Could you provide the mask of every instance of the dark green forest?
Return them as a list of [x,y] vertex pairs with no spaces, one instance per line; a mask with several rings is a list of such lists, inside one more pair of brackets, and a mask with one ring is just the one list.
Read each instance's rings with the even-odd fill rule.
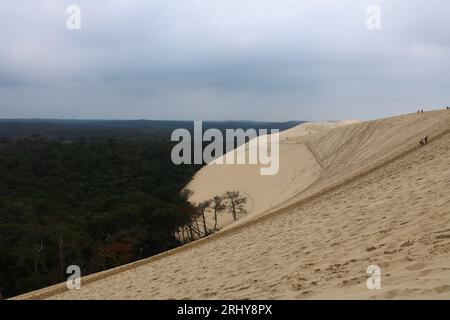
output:
[[3,297],[9,297],[62,281],[66,278],[65,269],[70,264],[80,265],[83,275],[113,267],[158,253],[181,244],[174,235],[178,227],[186,224],[190,205],[181,194],[182,189],[198,168],[188,165],[174,166],[169,158],[172,144],[164,140],[127,140],[103,139],[91,141],[86,139],[69,142],[40,139],[9,140],[4,138],[0,142],[0,287]]

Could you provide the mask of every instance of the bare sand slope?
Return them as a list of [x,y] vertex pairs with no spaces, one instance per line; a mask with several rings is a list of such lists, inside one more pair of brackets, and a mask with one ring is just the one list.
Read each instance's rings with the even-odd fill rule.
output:
[[[241,218],[241,222],[250,218],[254,218],[280,204],[309,187],[312,183],[320,177],[323,169],[303,140],[297,140],[301,137],[313,135],[326,130],[357,122],[355,119],[345,121],[331,122],[305,123],[280,133],[280,141],[279,145],[280,163],[279,172],[275,175],[261,175],[260,171],[261,165],[236,165],[211,163],[200,170],[186,188],[194,192],[190,199],[191,202],[196,203],[212,198],[217,195],[221,195],[228,191],[237,190],[247,197],[248,201],[247,208],[248,214]],[[231,215],[222,214],[218,218],[218,226],[222,228],[234,222]],[[248,156],[251,143],[247,143],[233,152],[244,153]],[[212,211],[207,216],[210,227],[214,225]]]
[[[236,223],[243,223],[297,202],[310,196],[327,187],[341,183],[347,179],[378,165],[416,146],[421,138],[427,135],[431,138],[443,130],[450,121],[450,115],[445,111],[436,111],[420,114],[412,114],[365,122],[350,121],[321,123],[307,123],[280,133],[280,169],[278,174],[273,176],[260,176],[259,166],[225,165],[208,165],[198,172],[191,183],[187,187],[195,192],[190,201],[199,202],[221,194],[228,190],[238,190],[249,198],[248,214]],[[219,217],[219,227],[229,226],[233,222],[230,215],[223,215]],[[209,219],[212,223],[212,214]]]
[[[259,299],[301,299],[356,298],[361,299],[450,298],[450,111],[441,111],[349,125],[318,133],[307,139],[315,156],[322,165],[321,173],[311,186],[301,194],[290,199],[283,208],[173,251],[110,271],[87,277],[81,290],[67,291],[60,285],[22,296],[17,298],[86,299]],[[366,268],[373,264],[380,265],[382,274],[382,290],[369,290],[366,286]],[[423,135],[429,135],[431,143],[420,147],[417,140]]]

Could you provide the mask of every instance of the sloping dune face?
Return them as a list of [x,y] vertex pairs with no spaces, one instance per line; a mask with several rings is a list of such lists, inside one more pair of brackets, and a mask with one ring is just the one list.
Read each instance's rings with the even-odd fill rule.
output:
[[[305,123],[280,133],[279,153],[280,157],[280,164],[278,173],[274,175],[261,175],[261,164],[223,164],[211,163],[200,170],[186,188],[195,192],[189,201],[196,203],[212,198],[217,195],[221,195],[228,191],[238,191],[247,197],[248,201],[247,210],[249,214],[241,218],[239,222],[258,216],[303,191],[319,178],[323,169],[311,151],[307,143],[312,136],[320,132],[357,122],[353,120],[338,122]],[[221,214],[219,218],[219,227],[227,226],[233,222],[232,216]],[[248,160],[248,151],[251,143],[248,143],[234,152],[245,153]],[[212,226],[212,216],[210,212],[210,222]]]
[[[249,214],[240,219],[238,224],[276,210],[316,193],[326,187],[341,183],[346,179],[377,165],[419,144],[420,139],[425,136],[432,137],[440,132],[448,122],[448,114],[444,112],[429,112],[421,114],[413,114],[366,122],[349,121],[325,123],[307,123],[280,133],[280,166],[278,174],[273,176],[260,176],[259,166],[251,165],[208,165],[198,172],[191,183],[187,187],[195,192],[190,201],[199,202],[220,195],[229,190],[238,190],[249,199],[248,209]],[[230,215],[221,215],[219,225],[223,227],[233,222]]]
[[[264,215],[185,246],[114,270],[83,278],[81,290],[68,291],[61,285],[25,295],[19,298],[86,299],[321,299],[335,298],[382,299],[423,298],[450,299],[450,110],[396,117],[383,120],[352,124],[289,140],[293,144],[305,144],[321,167],[316,179],[307,188]],[[367,288],[367,267],[375,265],[381,269],[381,289]],[[429,144],[422,146],[418,142],[424,136],[429,136]]]
[[435,111],[421,114],[413,114],[372,121],[356,123],[331,130],[324,131],[308,137],[301,137],[297,140],[306,144],[322,169],[320,176],[301,193],[296,194],[292,199],[283,202],[282,206],[295,202],[319,191],[326,187],[330,187],[341,184],[347,179],[355,176],[362,172],[381,165],[386,161],[404,153],[419,145],[419,141],[426,136],[432,139],[450,127],[450,114],[446,111]]

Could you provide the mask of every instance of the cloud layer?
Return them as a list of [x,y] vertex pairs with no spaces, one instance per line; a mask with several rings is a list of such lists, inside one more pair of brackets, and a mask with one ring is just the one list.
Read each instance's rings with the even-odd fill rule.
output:
[[[313,1],[283,0],[152,0],[79,0],[71,1],[51,0],[29,1],[3,0],[0,4],[0,117],[100,118],[194,119],[213,120],[245,119],[274,121],[295,119],[320,120],[351,118],[367,119],[414,111],[419,107],[449,105],[450,65],[450,24],[446,15],[450,5],[443,1],[397,0],[360,1],[318,0]],[[67,8],[71,3],[81,7],[82,30],[73,31],[66,29]],[[381,9],[381,30],[367,30],[367,7],[375,2]]]

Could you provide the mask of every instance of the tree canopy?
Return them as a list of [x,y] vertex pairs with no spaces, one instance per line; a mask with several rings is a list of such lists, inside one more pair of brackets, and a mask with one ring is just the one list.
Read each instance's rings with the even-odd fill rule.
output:
[[163,139],[137,139],[133,140],[107,139],[64,141],[47,140],[35,137],[31,139],[12,140],[0,139],[0,294],[9,297],[56,283],[64,279],[66,266],[74,264],[80,266],[83,275],[113,267],[155,254],[180,245],[180,241],[175,234],[178,228],[189,222],[192,211],[187,200],[188,194],[180,192],[200,166],[189,165],[177,166],[170,161],[171,143]]

